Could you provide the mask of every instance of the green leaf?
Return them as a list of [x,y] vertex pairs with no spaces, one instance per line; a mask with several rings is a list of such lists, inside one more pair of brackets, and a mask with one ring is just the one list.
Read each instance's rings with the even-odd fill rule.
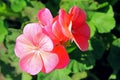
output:
[[22,73],[22,80],[32,80],[32,76],[30,74],[23,72]]
[[71,61],[67,68],[73,72],[74,73],[81,72],[87,70],[88,70],[93,68],[92,64],[91,66],[87,66],[87,64],[83,63],[81,63],[75,60],[71,60]]
[[41,9],[45,7],[45,5],[43,3],[35,1],[30,1],[30,2],[33,7],[28,6],[24,8],[24,10],[22,12],[22,16],[25,17],[27,16],[30,20],[32,22],[38,21],[37,16],[37,12]]
[[91,41],[91,44],[93,48],[93,51],[92,52],[94,56],[96,59],[100,59],[103,55],[106,48],[105,47],[104,42],[103,44],[102,40],[96,38],[93,38],[89,41]]
[[48,74],[40,74],[42,73],[38,74],[39,75],[38,80],[73,80],[67,75],[71,72],[69,70],[65,68],[66,69],[55,70],[52,72]]
[[88,24],[90,28],[90,37],[93,37],[95,34],[96,30],[95,26],[93,22],[89,21]]
[[9,17],[14,18],[19,16],[19,14],[13,12],[8,5],[7,6],[4,2],[0,1],[0,16],[6,16],[8,18]]
[[12,67],[15,67],[16,72],[19,73],[20,73],[20,69],[18,67],[18,62],[19,62],[17,57],[14,52],[15,43],[16,39],[20,33],[20,30],[9,28],[8,31],[9,31],[8,35],[7,35],[5,40],[5,44],[7,48],[7,50],[6,54],[2,54],[1,60],[5,62],[5,63],[9,63]]
[[14,12],[18,12],[22,11],[22,10],[26,5],[26,4],[25,0],[10,0],[11,4],[11,8]]
[[72,80],[79,80],[83,79],[87,77],[87,72],[83,71],[84,72],[78,72],[74,74],[73,73]]
[[108,55],[108,60],[110,64],[114,71],[119,71],[120,69],[120,61],[119,63],[120,59],[120,38],[119,38],[115,40],[114,40],[112,44],[112,45],[109,56]]
[[92,20],[92,21],[96,27],[99,33],[107,33],[111,31],[115,26],[115,21],[113,15],[114,17],[113,9],[112,11],[112,6],[109,6],[109,11],[108,9],[107,13],[97,12],[95,12],[91,20]]
[[42,2],[34,1],[30,1],[30,2],[35,9],[39,10],[45,7],[45,6]]
[[61,8],[66,9],[64,10],[69,11],[70,8],[76,5],[77,6],[83,9],[89,8],[88,7],[88,5],[90,1],[88,0],[72,0],[74,1],[68,0],[61,0],[60,7]]
[[8,33],[5,25],[4,24],[4,17],[0,17],[0,42],[3,42],[5,37]]

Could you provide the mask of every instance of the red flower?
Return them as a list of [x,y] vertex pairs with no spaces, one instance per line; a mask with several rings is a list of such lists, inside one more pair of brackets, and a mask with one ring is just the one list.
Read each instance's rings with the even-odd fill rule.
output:
[[[54,30],[52,30],[54,34],[57,34],[57,30],[56,29],[58,25],[60,28],[61,26],[62,34],[68,38],[74,41],[79,48],[83,51],[87,50],[88,48],[88,41],[90,37],[90,29],[86,22],[86,16],[85,12],[81,9],[75,6],[71,8],[69,12],[69,14],[64,11],[66,10],[61,9],[59,12],[59,13],[58,17],[56,21],[56,25],[55,25],[56,27],[52,28]],[[64,36],[59,36],[62,37]]]

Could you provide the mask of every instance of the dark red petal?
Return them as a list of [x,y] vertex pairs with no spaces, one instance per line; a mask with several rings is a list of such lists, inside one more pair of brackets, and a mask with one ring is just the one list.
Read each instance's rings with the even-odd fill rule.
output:
[[75,29],[74,28],[72,33],[74,37],[74,40],[78,47],[83,51],[87,50],[88,48],[88,41],[90,37],[90,30],[89,26],[85,23],[81,25],[80,26],[80,27]]
[[53,50],[53,52],[57,54],[59,58],[59,62],[57,66],[56,65],[56,69],[60,69],[66,67],[68,64],[70,60],[67,52],[65,48],[63,47],[65,46],[60,45],[58,46],[56,46]]
[[84,11],[78,7],[76,6],[75,6],[71,8],[69,12],[70,16],[71,16],[73,28],[75,28],[77,27],[73,25],[80,25],[84,22],[86,21],[86,15]]

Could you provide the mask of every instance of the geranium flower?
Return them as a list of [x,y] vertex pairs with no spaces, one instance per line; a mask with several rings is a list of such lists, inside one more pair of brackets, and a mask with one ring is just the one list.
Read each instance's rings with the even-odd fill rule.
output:
[[69,60],[69,58],[65,49],[63,48],[65,47],[59,46],[55,46],[54,48],[54,45],[51,39],[45,34],[43,32],[41,26],[42,28],[42,25],[38,23],[31,23],[29,24],[28,24],[24,27],[23,34],[20,35],[16,40],[15,50],[15,54],[20,58],[20,63],[19,61],[20,67],[21,69],[26,72],[30,73],[31,75],[35,75],[41,71],[45,73],[48,73],[57,68],[57,69],[59,68],[63,68],[68,64]]
[[89,27],[86,22],[86,15],[84,11],[76,6],[75,6],[71,8],[69,12],[70,13],[66,13],[66,11],[62,9],[60,9],[58,17],[58,21],[56,21],[56,25],[53,25],[57,27],[52,28],[53,33],[57,34],[56,28],[59,26],[60,28],[61,26],[62,32],[62,33],[70,39],[74,41],[81,50],[83,51],[87,50],[88,46],[88,41],[90,37],[90,31]]
[[38,12],[38,16],[39,22],[40,23],[43,25],[43,32],[49,36],[53,41],[55,45],[57,45],[61,43],[63,43],[69,40],[68,39],[66,36],[65,37],[61,29],[61,27],[58,23],[56,27],[56,21],[58,21],[56,16],[54,19],[51,13],[49,10],[49,9],[46,8],[42,9]]
[[[59,14],[60,15],[57,15],[54,19],[52,16],[50,12],[47,8],[44,9],[39,11],[38,14],[38,18],[41,24],[42,23],[44,25],[45,25],[44,29],[47,34],[53,39],[55,43],[60,44],[62,43],[63,44],[69,40],[70,40],[74,41],[79,48],[83,51],[87,50],[88,48],[88,41],[90,37],[90,31],[89,27],[86,22],[86,15],[84,11],[76,6],[75,6],[71,8],[69,12],[70,13],[66,13],[66,11],[62,9],[60,9]],[[46,18],[41,17],[44,15]]]

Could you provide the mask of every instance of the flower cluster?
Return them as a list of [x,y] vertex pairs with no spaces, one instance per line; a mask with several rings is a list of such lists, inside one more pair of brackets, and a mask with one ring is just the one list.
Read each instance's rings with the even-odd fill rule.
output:
[[16,42],[15,49],[15,53],[20,59],[20,63],[19,61],[20,67],[21,69],[26,72],[32,74],[30,75],[35,75],[39,73],[41,71],[45,73],[48,73],[55,69],[59,69],[63,68],[67,66],[70,60],[67,52],[63,44],[70,40],[75,42],[78,47],[83,51],[87,50],[88,46],[88,41],[90,37],[90,31],[89,27],[86,22],[86,15],[84,11],[76,6],[75,6],[70,9],[69,13],[62,9],[59,10],[59,13],[54,19],[49,9],[45,8],[43,9],[38,12],[38,20],[40,20],[36,23],[30,23],[25,26],[23,32],[20,36],[17,37]]

